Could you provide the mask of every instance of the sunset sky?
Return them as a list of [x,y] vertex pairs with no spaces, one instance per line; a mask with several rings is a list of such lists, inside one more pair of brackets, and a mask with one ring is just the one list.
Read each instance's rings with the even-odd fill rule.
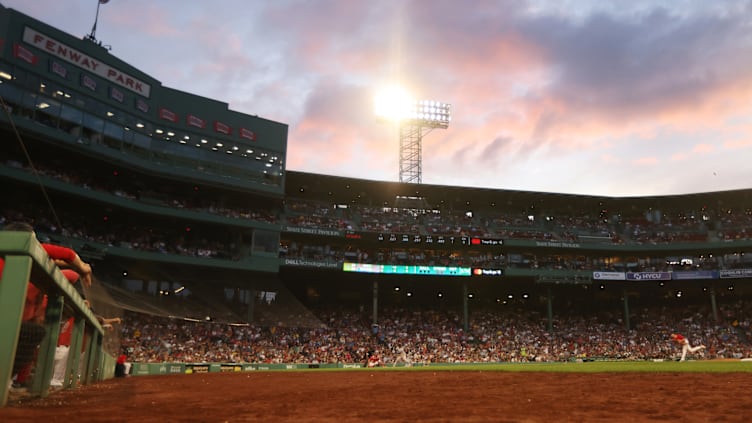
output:
[[[448,129],[435,129],[423,137],[422,181],[429,184],[614,196],[664,195],[752,188],[752,1],[625,1],[357,0],[213,0],[111,0],[100,7],[96,38],[112,48],[110,53],[159,80],[165,86],[229,103],[230,109],[290,125],[286,169],[383,181],[399,181],[399,138],[395,125],[375,118],[373,100],[380,86],[399,82],[417,98],[450,102],[454,116]],[[98,0],[0,0],[3,4],[80,38],[92,31]]]

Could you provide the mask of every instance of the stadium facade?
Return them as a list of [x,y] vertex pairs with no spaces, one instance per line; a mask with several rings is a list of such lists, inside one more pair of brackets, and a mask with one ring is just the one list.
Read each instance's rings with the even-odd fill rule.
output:
[[109,305],[158,314],[173,314],[174,297],[192,296],[208,307],[214,300],[239,304],[244,320],[259,320],[258,300],[287,305],[269,321],[322,304],[346,304],[373,310],[374,324],[378,321],[377,309],[382,306],[455,308],[466,311],[475,307],[517,307],[539,310],[550,317],[573,308],[623,310],[628,326],[630,307],[681,302],[706,303],[715,310],[719,302],[750,298],[752,277],[752,190],[637,198],[622,198],[383,182],[291,171],[285,168],[288,125],[231,110],[226,103],[166,87],[155,78],[118,59],[95,40],[73,36],[16,11],[0,7],[0,94],[2,98],[0,168],[4,192],[0,215],[5,221],[21,219],[33,222],[40,237],[73,247],[95,266],[95,273],[110,290]]

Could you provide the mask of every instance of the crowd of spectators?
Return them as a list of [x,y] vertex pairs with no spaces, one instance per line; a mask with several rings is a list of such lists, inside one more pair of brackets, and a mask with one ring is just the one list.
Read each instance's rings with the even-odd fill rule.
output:
[[75,212],[64,216],[66,224],[64,228],[49,218],[41,214],[33,205],[14,204],[12,208],[0,209],[0,227],[4,222],[23,221],[33,225],[41,238],[46,241],[65,242],[66,237],[102,245],[119,247],[149,252],[218,259],[238,259],[238,245],[232,237],[232,232],[224,230],[225,238],[221,237],[222,232],[201,231],[197,228],[173,226],[172,230],[165,230],[168,224],[162,225],[146,224],[134,219],[105,215],[103,219],[94,220]]
[[554,210],[544,215],[536,215],[510,210],[477,210],[469,214],[463,210],[424,210],[420,211],[382,207],[351,205],[345,210],[334,208],[332,204],[288,197],[284,214],[288,221],[303,227],[345,229],[357,231],[394,234],[439,235],[568,242],[588,244],[592,243],[646,245],[656,245],[672,243],[691,243],[748,239],[748,228],[752,223],[752,210],[724,210],[714,213],[704,210],[699,214],[678,212],[673,215],[663,214],[657,215],[654,211],[646,210],[644,215],[629,218],[618,216],[606,218],[585,212],[576,215],[566,214],[555,216]]
[[[712,270],[751,267],[751,263],[743,251],[712,256],[699,254],[673,262],[667,261],[665,255],[633,257],[615,261],[609,257],[590,256],[575,252],[540,253],[508,251],[504,253],[457,246],[456,248],[432,248],[420,246],[357,244],[326,238],[303,241],[282,237],[278,255],[283,258],[339,264],[345,262],[378,264],[536,269],[548,270],[611,271],[659,271]],[[40,235],[56,242],[63,242],[66,237],[99,244],[151,252],[207,258],[241,260],[243,248],[237,232],[226,228],[204,228],[200,225],[180,226],[168,222],[161,225],[135,220],[121,214],[104,215],[105,219],[88,219],[74,206],[70,214],[64,214],[66,209],[57,210],[67,224],[63,229],[32,205],[14,204],[12,208],[0,209],[0,222],[23,221],[34,225]],[[322,219],[337,220],[326,216],[328,212],[321,212],[318,222]]]
[[[104,176],[50,162],[35,164],[35,169],[39,174],[89,189],[146,204],[182,209],[234,218],[295,227],[383,233],[403,233],[425,235],[464,236],[586,243],[653,245],[681,242],[685,243],[743,240],[749,237],[748,229],[752,224],[752,210],[733,210],[721,209],[714,212],[701,207],[697,213],[681,211],[658,213],[651,209],[635,216],[603,216],[586,210],[578,213],[552,210],[537,214],[510,209],[479,209],[468,215],[466,210],[413,210],[352,204],[342,207],[325,202],[289,197],[279,208],[266,205],[261,201],[225,198],[217,193],[205,192],[193,185],[177,189],[172,184],[156,185],[149,180],[114,168]],[[5,158],[5,166],[29,170],[27,166],[12,158]]]
[[640,257],[633,256],[617,262],[610,257],[599,257],[573,253],[513,253],[503,254],[496,251],[485,251],[465,248],[445,249],[390,247],[379,248],[366,246],[354,247],[350,245],[302,243],[284,239],[280,251],[280,257],[295,260],[305,260],[323,263],[337,263],[348,262],[374,264],[439,266],[458,267],[504,268],[546,270],[604,271],[623,272],[657,272],[715,270],[752,267],[751,257],[739,252],[709,256],[705,254],[685,255],[670,261],[665,254]]
[[695,344],[704,344],[708,348],[698,357],[707,359],[752,357],[751,307],[749,303],[739,301],[723,307],[720,321],[713,320],[705,307],[697,306],[686,309],[659,307],[637,311],[631,319],[636,323],[627,331],[618,312],[588,315],[576,314],[555,316],[553,328],[549,330],[545,317],[534,312],[487,310],[471,312],[469,329],[464,331],[461,313],[447,310],[415,310],[400,308],[381,310],[378,325],[370,321],[370,310],[337,308],[314,310],[317,323],[299,327],[258,323],[235,325],[213,322],[200,322],[130,313],[126,314],[121,334],[122,344],[132,362],[161,362],[294,363],[363,363],[367,351],[377,351],[386,365],[396,361],[400,350],[405,350],[413,363],[538,362],[606,359],[617,360],[675,360],[680,352],[670,341],[669,333],[682,332]]
[[[109,194],[144,204],[181,209],[238,219],[250,220],[274,224],[279,224],[279,210],[257,201],[223,198],[216,193],[206,192],[196,185],[187,185],[181,188],[170,188],[179,184],[154,184],[152,180],[135,173],[113,167],[95,174],[91,171],[87,173],[85,169],[67,167],[56,163],[42,163],[36,162],[33,169],[37,174],[104,194]],[[4,164],[9,167],[31,171],[30,167],[14,159],[7,159]],[[240,205],[241,201],[249,204]]]

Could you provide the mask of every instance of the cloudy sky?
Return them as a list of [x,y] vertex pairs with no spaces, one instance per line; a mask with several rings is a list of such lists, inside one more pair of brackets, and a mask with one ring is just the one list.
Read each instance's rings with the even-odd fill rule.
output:
[[[372,101],[380,87],[397,82],[418,98],[451,103],[454,114],[449,128],[433,130],[422,138],[422,182],[430,184],[615,196],[664,195],[752,188],[752,1],[673,0],[669,1],[481,0],[251,0],[111,0],[100,8],[96,38],[112,48],[110,52],[172,88],[227,102],[233,110],[289,124],[287,169],[384,181],[399,181],[399,138],[396,126],[375,118]],[[96,13],[97,0],[0,0],[4,4],[78,37],[90,33]]]

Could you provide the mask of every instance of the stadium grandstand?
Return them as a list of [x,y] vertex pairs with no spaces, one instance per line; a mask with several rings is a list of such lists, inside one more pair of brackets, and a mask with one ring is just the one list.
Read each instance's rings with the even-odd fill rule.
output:
[[[38,240],[71,247],[93,267],[94,284],[80,293],[97,315],[123,320],[105,333],[103,348],[110,357],[126,355],[138,374],[164,371],[139,364],[180,363],[180,371],[197,364],[362,364],[368,351],[379,349],[386,364],[395,361],[398,349],[407,350],[413,363],[595,359],[670,359],[676,352],[665,340],[670,331],[681,330],[708,346],[705,356],[739,358],[752,356],[752,189],[652,197],[607,197],[386,182],[286,170],[287,125],[231,110],[227,104],[163,86],[159,81],[122,61],[92,40],[78,38],[0,5],[0,97],[2,101],[0,167],[3,190],[0,226],[19,221],[33,225]],[[15,328],[3,327],[3,343],[16,337]]]

